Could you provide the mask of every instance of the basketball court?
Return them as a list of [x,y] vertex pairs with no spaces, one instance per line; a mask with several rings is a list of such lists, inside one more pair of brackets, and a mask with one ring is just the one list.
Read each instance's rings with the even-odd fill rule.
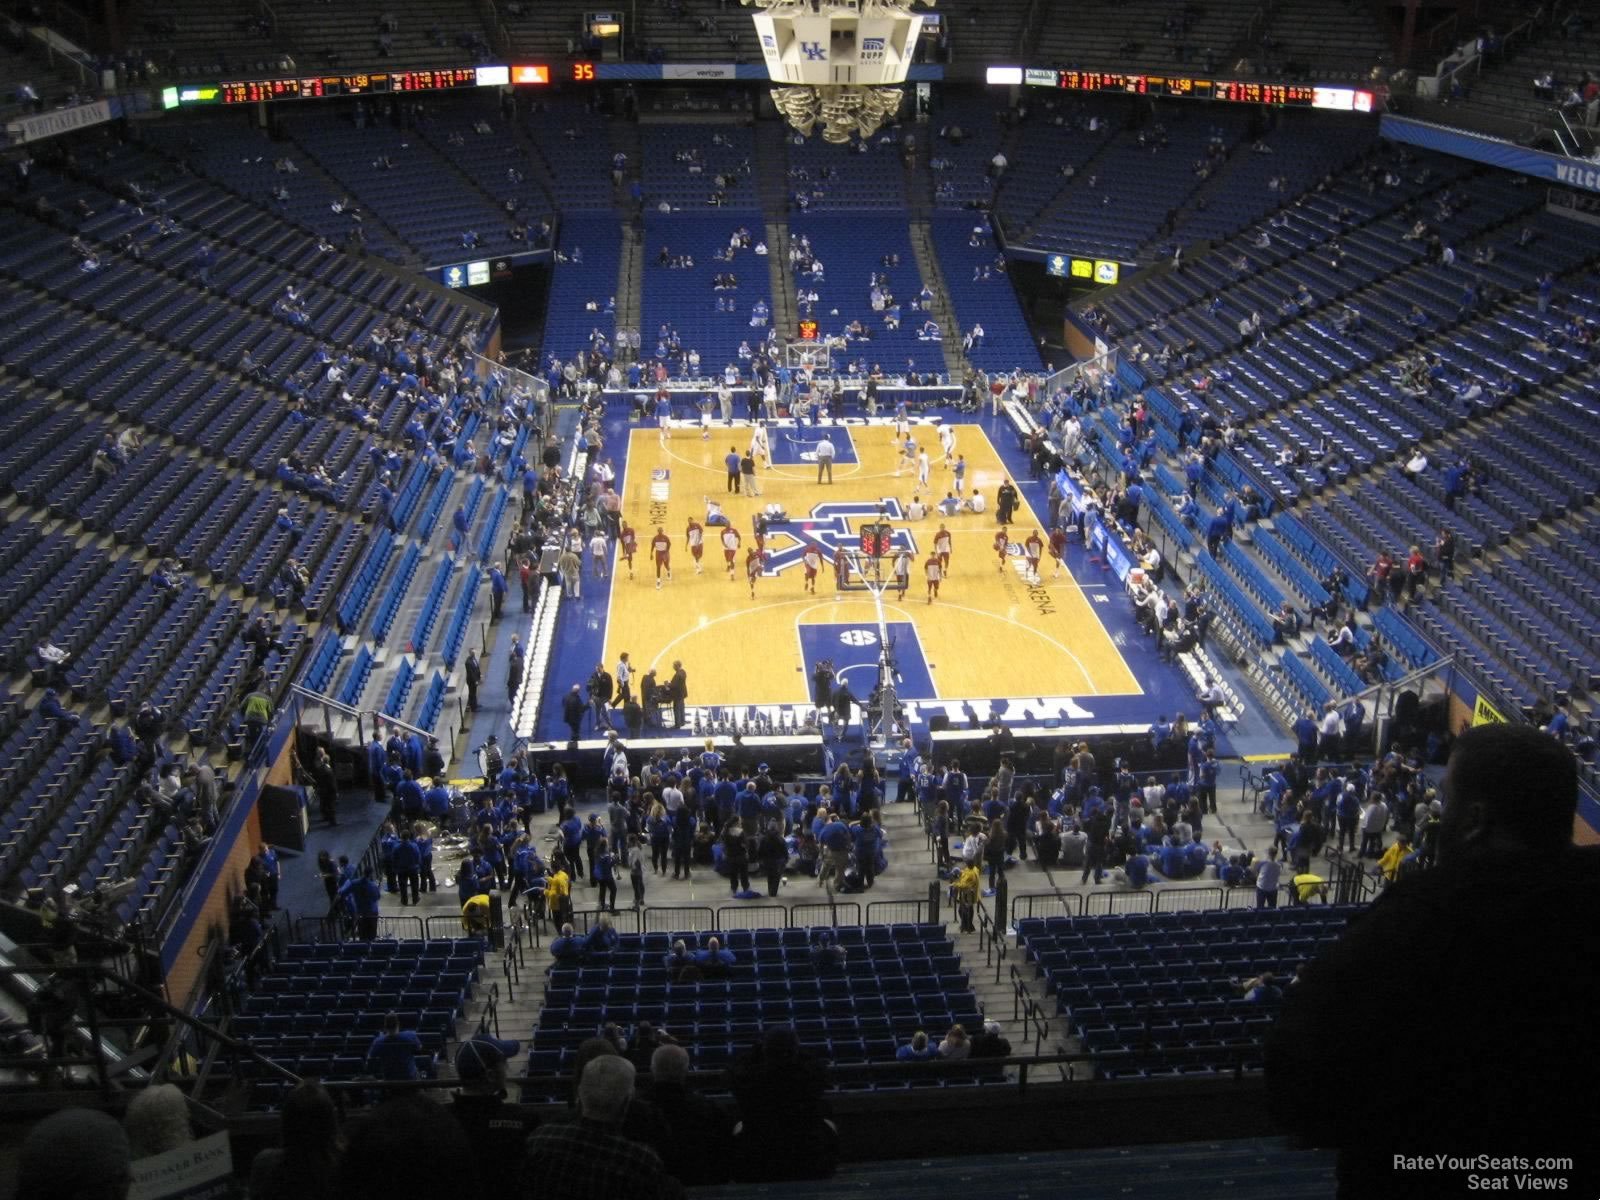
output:
[[[639,535],[633,578],[615,555],[605,603],[583,606],[598,618],[608,670],[625,650],[639,673],[655,667],[664,681],[678,659],[688,672],[690,707],[800,710],[809,707],[811,671],[826,658],[861,699],[872,689],[883,631],[900,677],[899,699],[922,712],[989,712],[996,700],[1012,699],[1042,717],[1090,716],[1076,702],[1083,698],[1141,696],[1141,685],[1096,611],[1122,598],[1106,595],[1101,576],[1082,583],[1045,556],[1039,584],[1028,583],[1022,543],[1034,529],[1046,534],[1044,519],[1027,502],[1039,485],[1023,486],[1003,569],[995,550],[994,495],[1009,472],[981,425],[957,424],[956,452],[967,459],[966,493],[983,492],[988,511],[910,521],[906,514],[916,483],[914,466],[902,466],[893,422],[853,420],[843,424],[799,427],[789,420],[767,426],[773,466],[757,465],[758,496],[728,492],[725,456],[750,447],[751,425],[673,426],[664,444],[656,428],[628,429],[625,457],[614,452],[626,519]],[[859,558],[862,526],[887,521],[890,547],[914,555],[909,588],[902,599],[892,586],[884,595],[883,625],[871,590],[838,590],[833,558],[844,550],[852,573],[875,571],[871,560]],[[705,523],[708,500],[718,505],[741,538],[730,580],[717,527],[706,525],[701,573],[687,550],[685,530],[690,517]],[[952,471],[944,467],[936,423],[921,423],[911,433],[932,459],[924,500],[937,501],[954,488]],[[776,503],[790,519],[767,530],[765,566],[752,595],[744,564],[758,514]],[[951,562],[937,599],[928,603],[923,565],[942,520],[952,534]],[[672,579],[658,588],[648,546],[658,527],[672,540]],[[818,483],[815,446],[825,434],[835,443],[832,483]],[[813,594],[805,589],[803,556],[808,545],[817,547],[824,563]],[[571,684],[561,677],[550,680],[553,695]],[[877,570],[889,578],[893,559],[885,557]],[[585,601],[598,581],[585,579]]]

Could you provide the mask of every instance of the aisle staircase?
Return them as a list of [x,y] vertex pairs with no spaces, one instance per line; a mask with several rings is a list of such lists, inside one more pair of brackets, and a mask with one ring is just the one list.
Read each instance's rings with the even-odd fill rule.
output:
[[[960,382],[966,365],[961,345],[962,332],[950,300],[932,243],[930,226],[924,221],[911,224],[908,233],[922,279],[933,294],[931,314],[945,334],[941,346],[946,370],[952,382]],[[908,320],[916,318],[916,314],[908,314]]]

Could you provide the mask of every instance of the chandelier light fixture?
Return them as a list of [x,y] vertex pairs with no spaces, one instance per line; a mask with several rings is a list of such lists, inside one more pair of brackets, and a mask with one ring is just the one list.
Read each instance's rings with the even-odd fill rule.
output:
[[898,110],[902,97],[901,87],[914,57],[923,17],[910,11],[918,3],[931,7],[937,0],[742,0],[743,5],[760,9],[753,17],[769,76],[774,81],[773,101],[790,125],[804,137],[819,129],[825,141],[842,144],[854,137],[869,138]]

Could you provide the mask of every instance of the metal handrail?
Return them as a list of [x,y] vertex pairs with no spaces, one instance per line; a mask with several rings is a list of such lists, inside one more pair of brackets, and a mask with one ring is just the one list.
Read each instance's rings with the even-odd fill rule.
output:
[[[203,1037],[212,1039],[221,1046],[256,1063],[286,1082],[299,1084],[300,1078],[254,1048],[247,1042],[234,1037],[178,1008],[156,993],[95,963],[66,963],[43,967],[0,963],[0,977],[33,976],[45,973],[86,981],[92,984],[107,984],[142,1002],[153,1013],[179,1023]],[[100,1024],[93,1005],[88,1010],[91,1039],[96,1051],[93,1061],[102,1075],[102,1089],[109,1089],[110,1067],[96,1031]],[[168,1063],[158,1062],[153,1074],[158,1076],[170,1074]]]
[[427,739],[435,736],[432,732],[411,724],[402,719],[379,712],[360,709],[292,682],[289,687],[290,697],[293,701],[317,704],[356,720],[363,742],[365,738],[363,717],[371,717],[374,722],[380,722]]

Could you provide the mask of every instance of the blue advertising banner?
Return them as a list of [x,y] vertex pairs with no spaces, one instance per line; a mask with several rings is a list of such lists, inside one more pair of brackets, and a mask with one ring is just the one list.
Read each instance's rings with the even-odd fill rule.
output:
[[1600,192],[1600,163],[1570,158],[1527,148],[1489,136],[1385,113],[1380,122],[1380,133],[1385,138],[1480,162],[1551,182],[1594,192]]

